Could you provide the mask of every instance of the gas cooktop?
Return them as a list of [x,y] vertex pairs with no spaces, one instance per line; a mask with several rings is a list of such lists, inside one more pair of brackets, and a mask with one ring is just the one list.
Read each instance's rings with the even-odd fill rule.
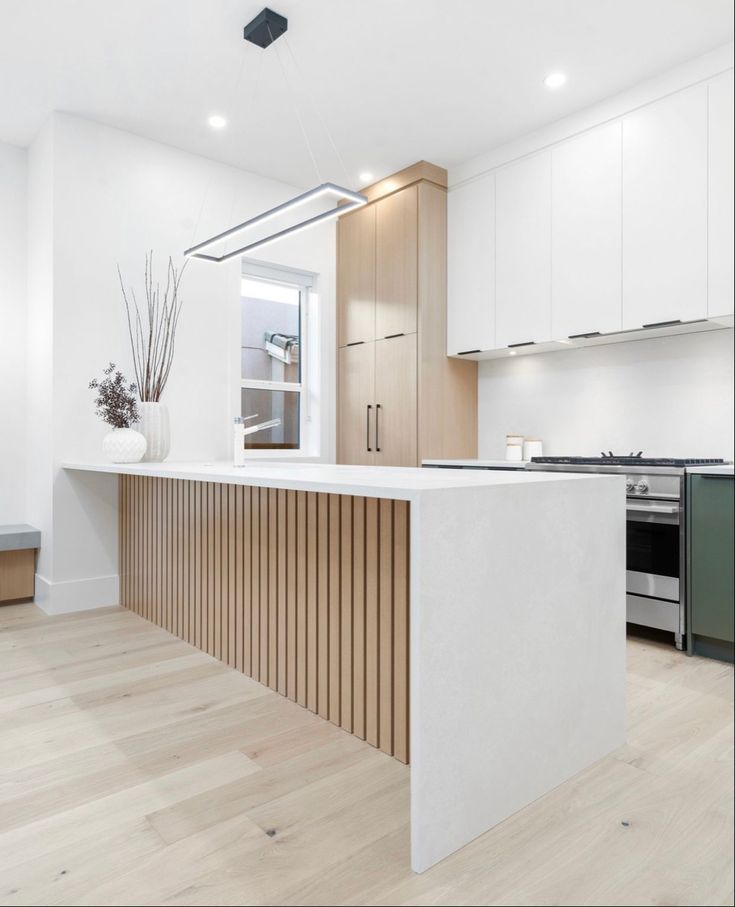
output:
[[620,456],[612,454],[604,454],[598,457],[540,456],[542,457],[532,457],[531,462],[540,464],[557,465],[587,465],[618,466],[631,466],[672,467],[683,468],[689,466],[718,465],[724,463],[724,459],[714,458],[645,458],[640,454],[636,455]]

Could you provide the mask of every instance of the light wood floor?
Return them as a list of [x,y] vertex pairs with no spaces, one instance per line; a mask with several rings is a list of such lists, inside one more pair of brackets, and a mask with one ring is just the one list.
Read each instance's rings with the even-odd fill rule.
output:
[[49,618],[31,604],[0,608],[0,904],[472,905],[694,905],[733,904],[733,668],[682,654],[656,643],[629,641],[629,745],[519,813],[420,877],[408,870],[408,768],[128,612],[113,609]]

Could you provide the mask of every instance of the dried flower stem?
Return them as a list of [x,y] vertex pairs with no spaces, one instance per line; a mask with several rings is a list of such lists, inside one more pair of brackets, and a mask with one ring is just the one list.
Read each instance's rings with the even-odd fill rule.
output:
[[175,339],[182,303],[179,293],[179,285],[188,261],[178,271],[169,256],[167,270],[166,285],[162,295],[158,283],[154,284],[153,271],[153,252],[146,253],[144,282],[146,302],[142,308],[142,312],[132,288],[128,299],[119,265],[117,269],[126,311],[133,364],[141,401],[158,402],[165,388],[171,369],[175,348]]

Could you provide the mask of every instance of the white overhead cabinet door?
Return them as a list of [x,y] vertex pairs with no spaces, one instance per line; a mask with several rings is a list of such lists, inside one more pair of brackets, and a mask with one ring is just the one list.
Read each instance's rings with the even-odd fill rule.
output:
[[622,182],[621,157],[622,125],[618,122],[594,129],[557,147],[552,150],[552,333],[554,339],[565,339],[571,336],[618,331],[622,328],[622,258],[621,254]]
[[677,320],[686,321],[707,318],[707,85],[698,85],[636,111],[623,119],[623,328],[628,329]]
[[709,85],[709,276],[708,313],[710,317],[732,315],[734,310],[733,255],[734,236],[733,231],[734,210],[733,205],[734,186],[733,181],[734,156],[733,139],[734,120],[733,115],[734,98],[733,83],[733,72],[729,71],[714,79]]
[[551,340],[551,153],[545,152],[497,171],[496,178],[496,348],[517,344]]
[[448,274],[447,351],[449,355],[465,352],[495,349],[495,275],[494,270],[495,240],[494,231],[495,207],[494,174],[488,174],[470,183],[451,190],[448,195]]

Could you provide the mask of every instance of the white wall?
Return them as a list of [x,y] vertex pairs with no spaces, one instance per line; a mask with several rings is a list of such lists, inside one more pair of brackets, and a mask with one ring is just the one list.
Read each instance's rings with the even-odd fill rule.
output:
[[619,343],[566,351],[485,361],[479,367],[479,456],[486,458],[504,457],[506,433],[519,433],[544,439],[544,452],[553,455],[598,455],[602,449],[625,454],[643,449],[645,455],[721,457],[733,460],[733,329]]
[[[62,471],[63,461],[98,459],[106,427],[95,418],[89,380],[113,360],[133,379],[125,317],[116,272],[118,262],[126,282],[142,290],[145,251],[153,248],[160,268],[170,255],[180,264],[183,250],[193,243],[293,196],[297,189],[113,129],[64,114],[55,114],[31,151],[41,186],[45,174],[52,171],[52,205],[33,232],[32,262],[42,256],[50,209],[52,257],[52,353],[37,397],[51,396],[52,462],[38,471],[53,483],[51,527],[45,543],[51,549],[40,584],[40,601],[50,612],[117,601],[117,532],[115,484],[105,477]],[[232,417],[238,404],[240,261],[220,265],[191,261],[182,284],[183,309],[180,322],[175,363],[163,400],[169,405],[172,427],[171,460],[209,460],[229,457]],[[262,259],[319,274],[320,344],[328,355],[319,355],[322,371],[319,399],[323,413],[320,454],[328,459],[334,452],[334,226],[330,223],[263,250]]]
[[0,143],[0,524],[28,521],[25,497],[25,423],[26,401],[25,346],[26,330],[26,200],[27,154],[25,150]]

